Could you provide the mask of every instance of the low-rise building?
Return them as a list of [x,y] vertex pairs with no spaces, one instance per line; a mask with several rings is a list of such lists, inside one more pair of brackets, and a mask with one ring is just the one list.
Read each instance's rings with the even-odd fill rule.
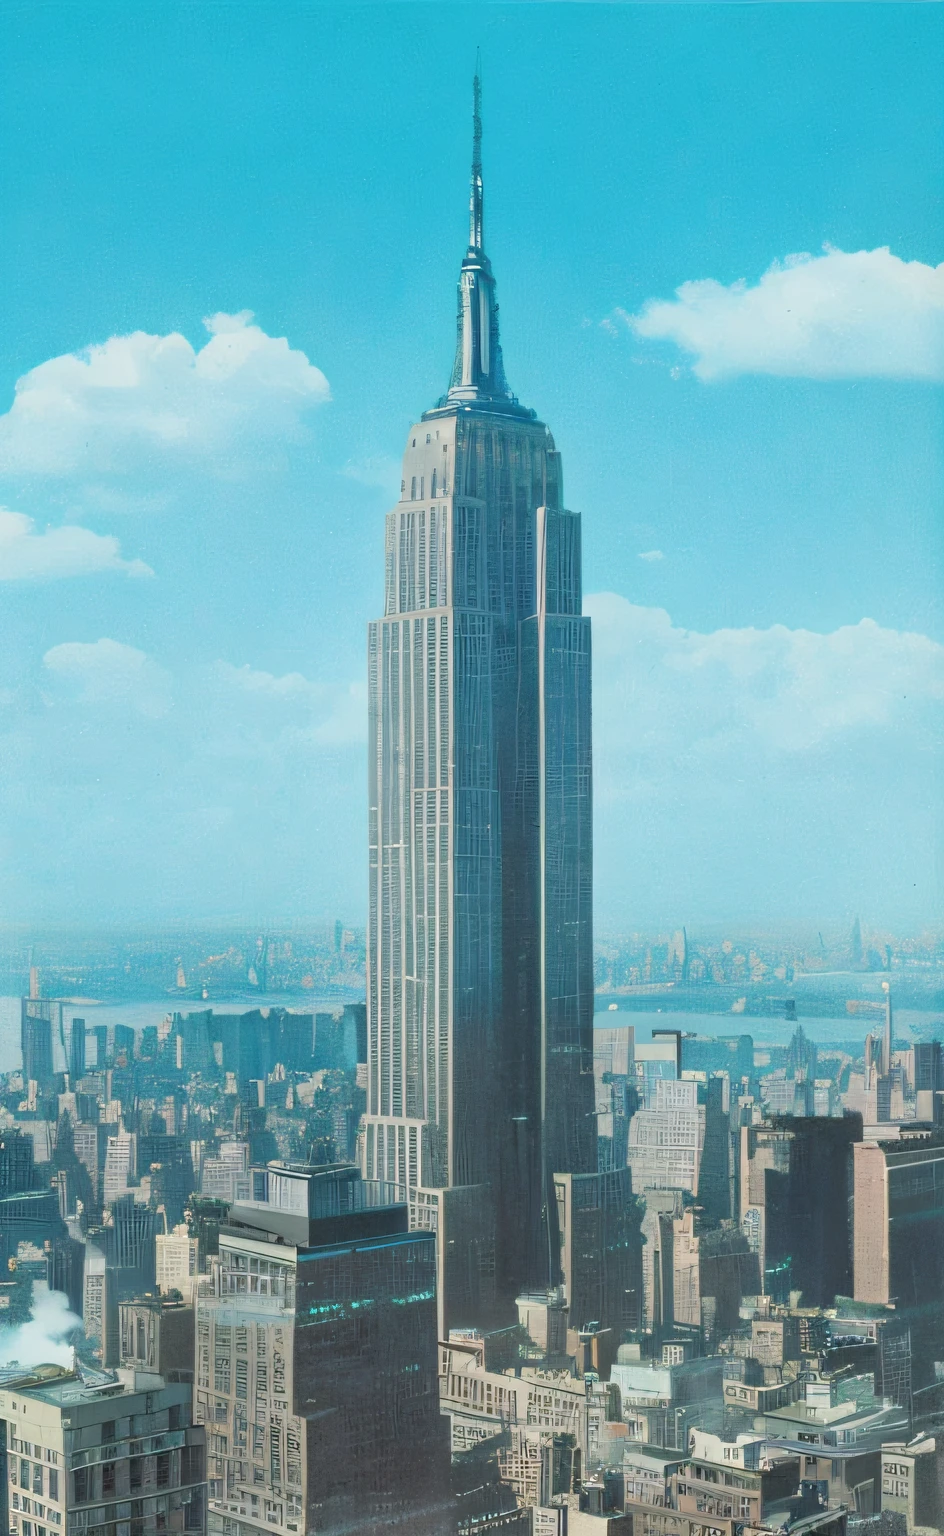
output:
[[130,1372],[124,1380],[103,1374],[88,1384],[71,1371],[46,1366],[0,1386],[0,1417],[5,1427],[9,1530],[12,1536],[67,1536],[74,1531],[94,1529],[99,1536],[155,1536],[162,1532],[202,1536],[206,1528],[204,1430],[192,1424],[190,1386],[149,1376],[146,1385],[138,1389]]
[[900,1513],[905,1516],[909,1533],[920,1528],[940,1530],[944,1521],[944,1437],[922,1434],[909,1441],[886,1442],[881,1448],[881,1510]]
[[477,1443],[495,1437],[502,1478],[512,1486],[520,1504],[534,1506],[549,1501],[552,1494],[566,1491],[573,1479],[565,1467],[581,1461],[584,1465],[606,1458],[611,1442],[626,1434],[620,1419],[618,1388],[590,1377],[581,1379],[567,1371],[523,1364],[503,1372],[486,1369],[483,1342],[472,1338],[453,1338],[440,1344],[440,1407],[450,1420],[453,1455],[468,1451]]
[[779,1522],[790,1501],[798,1495],[801,1476],[799,1456],[770,1449],[762,1435],[740,1435],[732,1442],[715,1435],[693,1430],[691,1436],[691,1453],[689,1459],[670,1479],[671,1505],[682,1513],[718,1516],[760,1526],[777,1506]]

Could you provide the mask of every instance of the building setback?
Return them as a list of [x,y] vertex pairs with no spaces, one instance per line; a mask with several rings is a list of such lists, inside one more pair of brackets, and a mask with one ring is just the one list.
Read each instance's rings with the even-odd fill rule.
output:
[[[412,1189],[466,1187],[480,1212],[466,1227],[471,1250],[477,1228],[497,1227],[497,1307],[510,1320],[518,1291],[558,1280],[552,1174],[596,1171],[592,1061],[592,862],[589,620],[581,616],[581,518],[564,507],[560,458],[548,428],[514,398],[504,376],[494,279],[484,242],[479,99],[477,80],[469,242],[460,275],[455,362],[448,391],[410,430],[403,462],[400,501],[386,519],[385,613],[369,630],[369,781],[368,1090],[364,1171]],[[493,1305],[484,1295],[459,1322],[481,1322]]]

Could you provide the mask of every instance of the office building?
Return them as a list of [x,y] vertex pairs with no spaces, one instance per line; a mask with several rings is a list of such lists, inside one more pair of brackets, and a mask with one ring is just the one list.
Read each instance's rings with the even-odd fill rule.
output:
[[253,1172],[253,1200],[234,1206],[231,1224],[220,1229],[218,1256],[197,1297],[195,1413],[209,1428],[209,1530],[221,1536],[355,1532],[373,1536],[390,1529],[440,1536],[450,1519],[448,1434],[438,1409],[435,1241],[431,1233],[409,1231],[406,1205],[389,1203],[389,1189],[361,1179],[354,1167],[299,1169],[274,1165]]
[[764,1293],[783,1303],[792,1291],[801,1292],[806,1306],[832,1306],[837,1295],[850,1295],[852,1280],[849,1209],[852,1186],[852,1152],[862,1136],[861,1117],[850,1113],[841,1119],[786,1117],[771,1124],[741,1126],[741,1226],[759,1260]]
[[220,1142],[215,1156],[204,1156],[201,1167],[201,1192],[206,1197],[221,1200],[231,1204],[235,1201],[248,1199],[250,1194],[249,1163],[249,1143],[244,1141],[231,1139]]
[[40,1094],[48,1093],[53,1085],[53,1040],[61,1029],[62,1006],[59,1001],[32,996],[21,999],[21,1044],[24,1086],[35,1083]]
[[595,1024],[593,1035],[593,1060],[597,1138],[598,1170],[603,1172],[626,1167],[629,1122],[639,1103],[635,1085],[634,1030],[632,1025]]
[[190,1236],[186,1224],[181,1223],[168,1233],[157,1233],[155,1240],[155,1284],[164,1295],[176,1289],[188,1304],[194,1302],[198,1281],[198,1238]]
[[481,1192],[481,1225],[491,1224],[487,1203],[496,1205],[498,1301],[510,1320],[518,1292],[556,1282],[552,1174],[596,1171],[592,1055],[590,625],[581,614],[580,516],[564,509],[560,456],[546,426],[511,394],[503,367],[494,279],[485,250],[479,102],[477,81],[469,240],[460,275],[456,358],[447,392],[408,433],[398,506],[387,517],[385,611],[369,632],[369,763],[368,1096],[364,1171],[413,1189],[467,1187]]
[[642,1315],[642,1203],[634,1199],[629,1168],[602,1173],[554,1174],[560,1252],[559,1269],[567,1300],[569,1329],[578,1331],[593,1323],[611,1332],[613,1356],[625,1330],[640,1328]]
[[699,1102],[697,1081],[658,1077],[651,1081],[650,1107],[641,1108],[633,1115],[629,1128],[627,1160],[632,1173],[632,1188],[639,1195],[651,1190],[681,1190],[696,1194],[698,1190],[701,1160],[705,1136],[706,1106]]
[[86,1069],[86,1026],[85,1019],[74,1016],[71,1021],[69,1035],[69,1055],[68,1059],[70,1080],[73,1089],[84,1076]]
[[194,1382],[194,1310],[192,1305],[163,1297],[146,1296],[119,1303],[119,1346],[121,1367],[143,1375],[156,1375],[168,1382]]
[[933,1361],[944,1359],[944,1308],[940,1305],[944,1289],[944,1138],[938,1133],[916,1131],[895,1141],[862,1141],[854,1147],[853,1255],[855,1300],[894,1307],[911,1328],[915,1387],[923,1387],[933,1379]]
[[205,1531],[204,1431],[191,1423],[190,1386],[166,1383],[150,1375],[140,1390],[133,1385],[133,1372],[126,1381],[102,1376],[88,1383],[56,1366],[41,1366],[34,1371],[0,1384],[0,1419],[5,1429],[10,1536],[65,1536],[74,1531],[94,1529],[103,1536],[156,1536],[163,1532],[202,1536]]
[[135,1136],[119,1127],[108,1139],[105,1154],[103,1174],[103,1200],[106,1206],[127,1195],[135,1172]]

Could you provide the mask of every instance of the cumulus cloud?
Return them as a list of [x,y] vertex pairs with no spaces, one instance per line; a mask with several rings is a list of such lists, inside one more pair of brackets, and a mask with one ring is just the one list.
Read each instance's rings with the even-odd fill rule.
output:
[[101,638],[95,642],[66,642],[49,649],[43,657],[44,665],[52,675],[70,687],[72,697],[82,705],[118,706],[150,718],[157,718],[167,713],[171,705],[171,675],[144,652],[109,638]]
[[[883,628],[870,619],[823,634],[776,625],[768,629],[721,629],[705,635],[674,626],[665,610],[636,606],[614,592],[590,596],[584,606],[593,618],[595,670],[594,712],[604,759],[612,752],[619,757],[630,742],[635,754],[670,750],[674,761],[680,754],[719,761],[727,754],[798,754],[848,740],[855,733],[884,733],[902,726],[923,730],[944,699],[944,647],[925,636]],[[606,789],[620,793],[616,776]]]
[[203,321],[210,337],[198,351],[179,333],[157,336],[140,331],[43,362],[18,380],[13,405],[0,419],[0,476],[105,479],[161,466],[185,469],[199,463],[222,475],[236,471],[248,446],[279,445],[300,438],[310,412],[330,398],[329,384],[322,372],[284,338],[269,337],[246,310],[236,315],[216,314]]
[[118,540],[111,536],[103,536],[77,525],[66,525],[38,532],[32,519],[24,514],[0,507],[0,580],[46,580],[107,572],[122,572],[133,577],[153,575],[151,569],[143,561],[122,559]]
[[632,922],[683,921],[684,913],[802,915],[868,908],[920,916],[939,902],[944,699],[944,648],[925,636],[888,629],[867,619],[822,634],[775,624],[768,629],[724,628],[705,634],[678,626],[663,609],[638,606],[613,593],[598,593],[584,602],[593,619],[594,693],[595,898],[600,914]]
[[753,286],[743,279],[728,286],[709,278],[682,283],[672,300],[650,299],[636,315],[619,314],[639,337],[673,342],[694,358],[693,373],[707,381],[745,373],[828,379],[875,377],[924,380],[944,380],[944,263],[935,267],[894,256],[887,247],[850,253],[825,246],[823,255],[797,254],[773,263]]

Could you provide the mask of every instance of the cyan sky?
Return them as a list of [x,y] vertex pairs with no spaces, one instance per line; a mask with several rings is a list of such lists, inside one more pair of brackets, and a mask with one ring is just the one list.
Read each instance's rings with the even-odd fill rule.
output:
[[[813,915],[906,924],[934,918],[940,893],[933,750],[941,687],[941,389],[893,339],[911,323],[939,358],[944,297],[888,298],[881,271],[817,267],[820,306],[844,283],[844,363],[819,367],[815,343],[771,374],[741,351],[720,378],[698,376],[676,330],[640,336],[622,318],[698,279],[750,285],[793,253],[878,251],[932,269],[942,261],[944,14],[934,5],[27,5],[7,13],[2,61],[0,411],[9,410],[16,382],[47,361],[137,331],[207,344],[203,317],[244,311],[326,376],[332,400],[320,403],[315,377],[275,356],[232,389],[214,377],[181,404],[182,375],[149,361],[145,404],[186,423],[187,445],[96,414],[88,443],[73,434],[59,384],[0,464],[0,502],[44,530],[68,523],[119,541],[122,557],[155,573],[46,574],[34,563],[0,586],[0,691],[7,708],[0,910],[5,918],[364,915],[364,778],[361,693],[365,624],[382,603],[382,526],[408,425],[447,385],[454,333],[455,282],[466,233],[470,77],[478,44],[485,74],[486,239],[499,282],[506,369],[513,389],[549,423],[563,453],[567,504],[584,512],[585,592],[617,594],[598,605],[598,859],[598,915],[629,924]],[[868,359],[852,333],[879,326],[883,367]],[[725,359],[737,317],[722,313],[713,336]],[[100,546],[58,570],[106,565]]]

